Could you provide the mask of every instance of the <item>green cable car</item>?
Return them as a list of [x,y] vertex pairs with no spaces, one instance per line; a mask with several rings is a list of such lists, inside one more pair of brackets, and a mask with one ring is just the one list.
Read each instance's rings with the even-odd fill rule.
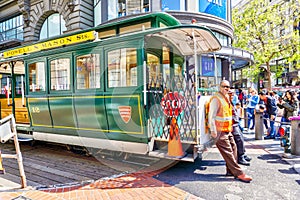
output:
[[[195,66],[197,55],[218,50],[222,47],[209,29],[194,24],[186,25],[181,24],[177,19],[165,13],[144,14],[107,23],[91,29],[64,35],[2,52],[0,63],[6,63],[10,65],[13,73],[17,67],[15,63],[21,61],[25,70],[24,89],[21,101],[26,103],[30,124],[19,122],[17,128],[20,133],[20,137],[44,141],[124,152],[142,154],[167,158],[193,161],[197,157],[198,151],[204,141],[200,141],[204,133],[199,127],[202,122],[198,120],[199,112],[197,101],[197,70]],[[178,156],[170,155],[170,140],[175,140],[176,145],[181,145],[183,154]],[[12,102],[16,101],[16,97],[11,96]],[[15,93],[12,86],[11,94]]]

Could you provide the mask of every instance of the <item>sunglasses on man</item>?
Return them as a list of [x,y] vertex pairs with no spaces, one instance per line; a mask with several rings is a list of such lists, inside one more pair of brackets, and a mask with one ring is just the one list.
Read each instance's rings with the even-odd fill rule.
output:
[[230,86],[226,86],[222,85],[221,87],[223,88],[227,88],[230,89]]

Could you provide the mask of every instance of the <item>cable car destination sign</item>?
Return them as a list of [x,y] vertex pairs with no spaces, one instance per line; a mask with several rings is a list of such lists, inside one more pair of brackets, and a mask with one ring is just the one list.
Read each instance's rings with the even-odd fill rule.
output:
[[3,57],[6,58],[12,57],[20,55],[27,54],[39,51],[63,46],[70,45],[90,40],[94,40],[95,39],[95,35],[94,31],[88,31],[90,32],[86,32],[78,34],[68,36],[39,43],[11,50],[4,52],[3,53]]

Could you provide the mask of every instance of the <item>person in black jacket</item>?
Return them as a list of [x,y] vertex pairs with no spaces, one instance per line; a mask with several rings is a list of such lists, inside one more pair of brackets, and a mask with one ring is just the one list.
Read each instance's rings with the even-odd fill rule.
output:
[[274,96],[272,95],[273,93],[274,92],[270,91],[268,96],[265,91],[261,91],[259,94],[260,98],[262,103],[265,104],[266,110],[266,114],[265,116],[269,119],[270,123],[270,130],[269,134],[263,139],[275,139],[275,135],[276,131],[275,126],[275,120],[277,113],[278,108],[277,110],[276,100]]
[[[297,111],[298,103],[297,104],[297,99],[295,95],[295,92],[288,90],[287,90],[283,98],[279,100],[279,104],[278,102],[277,105],[280,109],[283,109],[283,115],[281,119],[281,122],[290,122],[289,117],[294,116],[294,112]],[[280,137],[280,135],[278,134],[275,136]]]
[[[232,128],[233,128],[232,132],[237,148],[237,160],[239,164],[245,165],[249,166],[250,164],[250,162],[249,162],[252,158],[246,155],[245,150],[244,140],[242,132],[239,126],[240,117],[238,114],[238,112],[235,106],[232,105]],[[229,96],[232,104],[233,104],[233,95],[234,93],[231,88],[228,93]]]

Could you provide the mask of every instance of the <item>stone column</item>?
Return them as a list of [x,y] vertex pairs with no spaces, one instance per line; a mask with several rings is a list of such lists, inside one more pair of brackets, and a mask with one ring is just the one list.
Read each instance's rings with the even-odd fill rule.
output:
[[300,119],[298,120],[292,120],[291,123],[291,130],[292,128],[291,133],[291,154],[296,155],[300,155]]
[[255,139],[257,140],[261,140],[263,139],[264,131],[263,116],[263,112],[256,111],[255,116]]

